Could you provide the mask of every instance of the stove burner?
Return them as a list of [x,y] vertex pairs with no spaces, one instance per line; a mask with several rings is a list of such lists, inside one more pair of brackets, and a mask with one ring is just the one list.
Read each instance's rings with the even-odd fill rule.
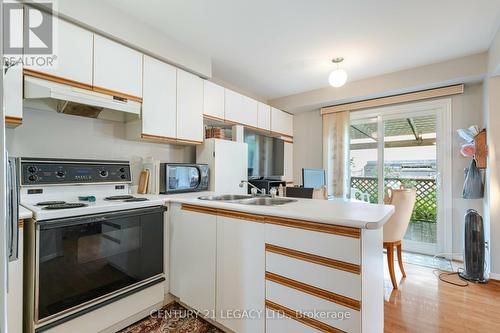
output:
[[39,202],[35,204],[38,206],[42,206],[55,205],[59,205],[67,203],[64,201],[42,201],[44,202]]
[[129,199],[124,200],[124,202],[136,202],[143,201],[147,201],[150,199],[138,197],[134,197]]
[[114,195],[116,196],[111,196],[103,198],[106,200],[122,200],[131,199],[135,198],[131,195]]
[[85,207],[89,205],[82,203],[63,203],[61,204],[54,204],[46,206],[42,209],[52,210],[65,209],[76,208]]

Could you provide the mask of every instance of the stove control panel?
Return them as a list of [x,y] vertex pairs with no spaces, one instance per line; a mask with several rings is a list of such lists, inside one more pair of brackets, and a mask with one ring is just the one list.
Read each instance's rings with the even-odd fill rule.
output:
[[125,161],[74,160],[43,159],[27,158],[21,158],[21,185],[25,186],[34,185],[83,184],[108,183],[127,183],[131,182],[131,175],[130,164]]

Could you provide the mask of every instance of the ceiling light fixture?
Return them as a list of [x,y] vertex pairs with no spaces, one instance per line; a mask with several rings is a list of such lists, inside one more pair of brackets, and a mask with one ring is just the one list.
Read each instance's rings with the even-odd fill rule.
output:
[[345,70],[340,68],[339,69],[339,65],[344,59],[343,57],[333,58],[332,62],[337,65],[337,68],[330,73],[329,78],[329,84],[334,87],[340,87],[344,85],[346,83],[347,79],[347,74]]

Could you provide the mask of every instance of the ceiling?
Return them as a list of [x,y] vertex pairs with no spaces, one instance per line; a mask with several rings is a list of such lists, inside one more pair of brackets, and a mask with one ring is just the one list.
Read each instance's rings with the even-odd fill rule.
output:
[[328,86],[328,74],[335,67],[330,62],[331,58],[339,56],[346,57],[343,66],[349,74],[349,80],[356,80],[481,52],[487,50],[497,29],[500,15],[500,1],[496,0],[342,0],[141,0],[104,0],[140,21],[211,57],[214,77],[251,94],[267,99],[275,98]]

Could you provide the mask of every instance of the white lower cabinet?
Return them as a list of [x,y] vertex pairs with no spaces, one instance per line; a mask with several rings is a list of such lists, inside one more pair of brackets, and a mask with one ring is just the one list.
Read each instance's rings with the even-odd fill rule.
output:
[[272,310],[268,310],[268,317],[266,321],[266,333],[283,333],[287,332],[294,333],[320,333],[321,331],[315,329],[296,320],[286,317],[281,314],[277,312]]
[[378,333],[383,332],[383,286],[382,229],[364,230],[307,221],[306,226],[282,217],[258,215],[228,210],[190,205],[171,204],[170,217],[170,290],[183,303],[194,309],[208,312],[204,313],[232,332],[241,333],[310,333],[321,332]]
[[193,211],[183,210],[180,204],[171,204],[170,221],[170,292],[180,298],[181,302],[186,304],[196,310],[211,314],[215,311],[216,261],[216,216]]
[[265,329],[264,307],[265,287],[264,279],[265,273],[265,225],[261,223],[221,216],[217,216],[217,273],[216,320],[226,327],[238,333],[263,333]]

